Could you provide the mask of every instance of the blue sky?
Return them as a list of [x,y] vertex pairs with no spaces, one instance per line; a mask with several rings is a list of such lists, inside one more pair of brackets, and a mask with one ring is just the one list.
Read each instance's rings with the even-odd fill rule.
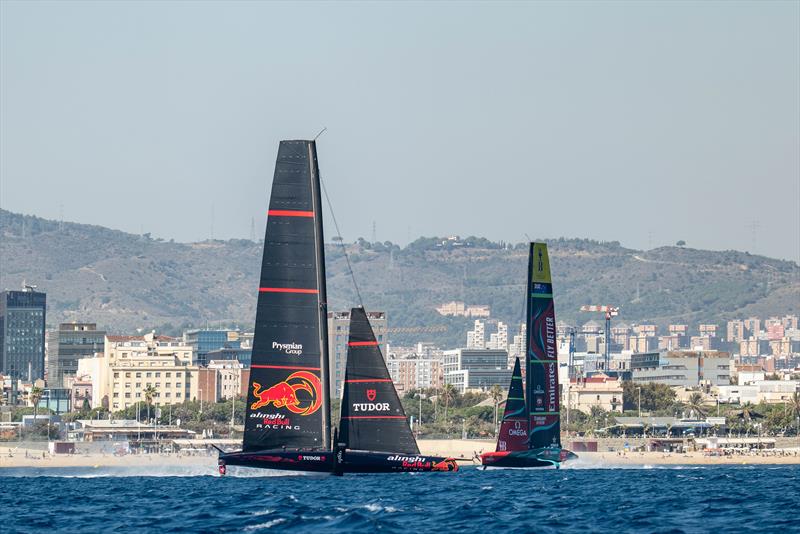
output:
[[373,221],[378,239],[402,243],[421,235],[471,234],[512,241],[533,237],[590,237],[644,249],[683,240],[697,248],[738,249],[800,261],[800,2],[422,3],[8,2],[0,2],[0,208],[94,224],[184,241],[215,238],[250,237],[252,220],[261,237],[278,140],[311,137],[327,126],[319,142],[320,167],[345,239],[371,238]]

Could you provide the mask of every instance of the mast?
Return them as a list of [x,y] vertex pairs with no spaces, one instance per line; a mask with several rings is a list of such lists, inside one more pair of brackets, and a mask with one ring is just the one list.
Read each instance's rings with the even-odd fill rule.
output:
[[527,386],[526,403],[529,419],[529,433],[528,448],[535,449],[555,445],[560,446],[559,391],[555,317],[551,276],[546,243],[531,242],[529,252],[527,296],[526,377]]
[[329,397],[323,375],[327,371],[326,296],[321,206],[316,151],[313,141],[282,141],[279,147],[270,197],[259,287],[243,445],[243,451],[287,449],[330,449],[329,418]]
[[313,163],[310,167],[311,177],[312,199],[314,204],[315,222],[315,233],[317,276],[317,286],[319,290],[319,332],[321,352],[321,373],[323,402],[322,409],[322,430],[323,442],[330,450],[334,445],[331,440],[330,431],[330,407],[331,401],[330,382],[328,337],[327,322],[327,301],[326,276],[324,254],[324,242],[322,209],[319,173],[315,141],[310,141],[308,145],[308,159]]
[[359,307],[351,309],[347,360],[339,430],[339,439],[347,449],[356,450],[390,452],[419,455],[419,450],[398,395],[389,374],[379,346],[364,309]]

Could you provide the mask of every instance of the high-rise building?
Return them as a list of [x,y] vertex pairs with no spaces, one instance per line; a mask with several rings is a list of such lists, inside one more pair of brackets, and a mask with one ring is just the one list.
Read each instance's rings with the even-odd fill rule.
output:
[[46,293],[35,291],[30,285],[22,291],[0,291],[0,373],[19,379],[31,381],[44,378],[45,366],[45,341]]
[[[330,389],[332,398],[341,398],[346,368],[347,346],[349,334],[350,316],[350,310],[341,312],[328,312],[328,338]],[[387,321],[385,312],[377,311],[367,312],[367,316],[385,361],[387,357]]]
[[750,337],[758,337],[761,330],[761,320],[757,317],[750,317],[744,321],[745,334]]
[[739,342],[745,339],[744,326],[744,322],[740,320],[733,320],[727,322],[727,329],[726,342]]
[[487,348],[493,349],[506,350],[508,349],[508,332],[507,325],[501,321],[498,321],[497,326],[497,332],[490,335],[490,340]]
[[467,332],[467,349],[482,349],[486,348],[485,339],[485,322],[476,319],[474,323],[474,330]]
[[61,323],[57,330],[48,331],[46,335],[47,341],[47,382],[49,387],[56,388],[71,388],[71,381],[75,379],[78,367],[78,359],[92,357],[94,353],[103,352],[104,346],[105,331],[97,330],[95,323]]

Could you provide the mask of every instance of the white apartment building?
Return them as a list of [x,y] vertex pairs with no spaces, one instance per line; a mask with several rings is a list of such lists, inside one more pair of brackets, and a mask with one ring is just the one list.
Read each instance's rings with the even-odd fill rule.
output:
[[181,340],[153,334],[142,336],[106,336],[103,355],[79,360],[78,376],[87,377],[92,381],[92,407],[105,406],[112,411],[124,409],[136,403],[145,401],[145,391],[149,386],[155,389],[152,400],[154,405],[174,404],[197,398],[198,390],[198,366],[193,364],[191,347]]
[[467,349],[482,349],[486,348],[485,339],[485,322],[476,319],[474,323],[474,329],[467,332]]

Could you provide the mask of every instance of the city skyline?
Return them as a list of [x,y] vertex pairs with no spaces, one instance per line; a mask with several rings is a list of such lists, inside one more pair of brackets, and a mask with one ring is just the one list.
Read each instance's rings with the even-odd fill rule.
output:
[[[681,4],[591,4],[413,5],[237,4],[122,4],[112,8],[93,3],[2,3],[2,115],[0,143],[0,201],[3,209],[187,241],[263,236],[265,204],[279,138],[311,138],[328,126],[319,143],[320,167],[346,241],[375,238],[405,244],[419,235],[475,235],[515,242],[531,237],[587,237],[643,250],[684,240],[689,247],[737,250],[800,261],[800,134],[800,54],[797,3]],[[120,202],[145,205],[167,198],[182,199],[186,210],[120,210]]]

